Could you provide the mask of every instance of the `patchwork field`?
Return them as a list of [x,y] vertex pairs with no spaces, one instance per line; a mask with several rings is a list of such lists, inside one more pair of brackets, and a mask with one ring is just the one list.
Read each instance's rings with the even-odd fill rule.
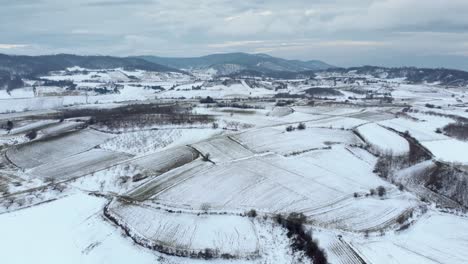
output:
[[404,138],[393,132],[374,123],[360,126],[356,129],[359,134],[368,142],[375,151],[382,153],[391,153],[395,155],[403,155],[409,152],[409,144]]
[[287,132],[285,126],[281,126],[279,127],[258,129],[245,132],[234,136],[233,138],[240,142],[243,145],[257,153],[271,152],[285,155],[304,152],[305,151],[330,147],[331,145],[342,144],[354,145],[364,143],[350,131],[342,130],[334,130],[322,128],[310,128],[303,130],[298,130],[291,132]]
[[132,157],[126,154],[96,149],[88,151],[67,157],[66,158],[55,160],[36,167],[28,171],[31,178],[52,179],[57,181],[69,179],[89,174],[100,170]]
[[219,138],[214,138],[207,141],[203,141],[192,145],[193,149],[194,148],[204,156],[208,155],[209,159],[216,163],[225,162],[245,158],[249,157],[253,155],[253,153],[243,146],[237,142],[228,137],[221,137]]
[[29,169],[50,162],[55,162],[60,159],[86,151],[102,143],[113,136],[88,129],[82,131],[64,134],[55,137],[23,144],[9,149],[6,154],[9,160],[19,167]]
[[[465,263],[468,258],[467,227],[468,142],[463,138],[468,108],[465,91],[458,87],[447,88],[437,84],[411,84],[404,79],[337,71],[314,72],[312,76],[300,76],[295,79],[236,75],[214,75],[219,69],[183,69],[191,72],[152,72],[139,69],[122,68],[97,70],[74,67],[39,76],[39,80],[27,80],[24,87],[0,93],[0,169],[0,245],[3,263],[54,263],[267,264],[322,264]],[[452,133],[446,128],[449,124],[458,132]]]
[[[355,240],[352,241],[352,245],[358,250],[367,261],[372,262],[380,261],[381,258],[386,258],[388,263],[465,263],[467,256],[465,249],[466,248],[465,237],[467,233],[467,226],[466,219],[445,214],[433,214],[431,213],[417,222],[412,229],[397,235],[392,235],[384,239],[376,237],[367,242]],[[454,233],[449,230],[458,230]]]
[[224,215],[208,215],[200,216],[188,214],[169,213],[146,205],[136,205],[114,202],[109,205],[109,213],[116,218],[118,222],[127,227],[139,237],[143,243],[147,243],[151,246],[156,246],[161,247],[161,250],[168,253],[175,253],[179,251],[183,254],[191,255],[208,250],[212,251],[214,255],[220,256],[224,254],[228,254],[239,257],[253,257],[258,256],[259,252],[258,240],[254,225],[250,219],[238,216]]

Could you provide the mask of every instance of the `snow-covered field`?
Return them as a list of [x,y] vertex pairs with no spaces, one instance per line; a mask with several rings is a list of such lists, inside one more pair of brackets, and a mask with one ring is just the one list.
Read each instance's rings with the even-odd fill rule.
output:
[[92,130],[87,129],[81,131],[58,136],[50,139],[35,141],[14,147],[8,150],[6,154],[11,161],[16,165],[22,168],[31,168],[50,162],[86,151],[102,143],[113,136]]
[[442,161],[453,162],[468,164],[468,159],[465,151],[468,149],[468,142],[449,137],[441,133],[436,133],[437,129],[441,129],[446,125],[453,122],[453,120],[449,118],[424,114],[415,114],[413,113],[410,115],[418,120],[412,120],[401,118],[397,118],[380,122],[381,125],[390,127],[398,131],[403,132],[408,131],[410,135],[414,137],[421,142],[421,144],[434,154],[437,159]]
[[[465,263],[468,258],[468,217],[465,206],[468,202],[468,142],[450,136],[443,130],[446,125],[466,120],[468,107],[463,89],[447,89],[431,84],[409,85],[403,79],[387,80],[359,75],[356,83],[344,81],[356,77],[355,72],[339,76],[318,73],[315,79],[286,80],[213,77],[214,70],[192,72],[193,76],[181,73],[162,73],[120,69],[90,70],[75,67],[43,76],[42,80],[74,82],[76,89],[57,86],[33,86],[29,80],[26,87],[7,92],[0,89],[0,224],[0,263],[80,263],[255,264],[312,263],[306,251],[294,246],[295,239],[280,220],[297,213],[304,218],[301,225],[327,254],[329,263],[353,264],[358,263]],[[310,86],[341,91],[343,95],[308,97],[303,94]],[[146,115],[165,116],[164,123],[138,118],[139,110]],[[383,160],[384,154],[391,154],[401,160]],[[217,102],[208,104],[199,101],[209,96]],[[113,119],[122,122],[122,126],[107,126]],[[196,117],[206,116],[208,121],[199,123]],[[385,101],[383,95],[392,97],[393,103]],[[283,98],[274,98],[280,94],[290,94]]]
[[409,152],[409,144],[404,138],[397,134],[385,128],[378,125],[378,124],[373,123],[371,124],[366,124],[358,127],[357,130],[360,135],[368,142],[375,151],[382,153],[391,153],[395,155],[403,155]]
[[[105,199],[80,193],[76,193],[56,201],[44,204],[28,209],[0,215],[0,233],[2,237],[0,244],[2,248],[2,260],[6,263],[26,263],[49,264],[75,263],[100,264],[104,263],[123,264],[133,263],[150,264],[173,264],[206,263],[206,261],[196,259],[172,257],[139,246],[134,243],[114,226],[102,218],[102,208],[108,203]],[[285,232],[269,222],[260,222],[256,224],[261,257],[253,260],[211,260],[210,263],[222,264],[273,263],[298,263],[301,255],[291,252]],[[25,250],[29,254],[24,254]]]
[[168,212],[146,205],[135,205],[112,202],[109,207],[110,213],[116,217],[117,221],[121,222],[125,225],[133,232],[143,239],[153,242],[158,245],[163,245],[168,252],[179,250],[184,250],[195,253],[202,252],[208,248],[220,255],[225,254],[230,254],[245,258],[258,256],[259,252],[258,240],[254,225],[251,219],[245,217],[230,215],[201,215]]
[[88,151],[56,160],[51,161],[27,171],[31,178],[53,179],[58,181],[65,180],[85,175],[93,172],[98,171],[125,160],[131,157],[130,155],[109,151],[97,149],[93,149]]
[[285,155],[303,152],[316,149],[326,148],[338,144],[347,144],[351,145],[356,144],[360,144],[363,142],[350,131],[340,130],[335,130],[324,128],[310,128],[303,130],[297,130],[290,132],[286,132],[286,126],[279,126],[281,127],[265,128],[255,130],[251,130],[241,134],[234,136],[234,138],[250,149],[258,153],[271,152],[277,153]]
[[204,156],[209,155],[209,159],[215,163],[226,162],[234,160],[247,158],[254,155],[251,151],[244,147],[240,144],[228,137],[219,137],[204,141],[200,142],[192,145],[195,149],[204,155]]
[[204,140],[220,132],[219,130],[209,129],[186,129],[168,128],[168,129],[128,132],[119,134],[100,145],[101,148],[116,151],[137,155],[144,155],[153,153],[165,148],[174,147]]
[[356,239],[352,239],[352,244],[362,255],[366,260],[372,263],[458,263],[465,263],[468,257],[466,249],[466,236],[468,232],[468,223],[465,217],[454,216],[449,214],[433,213],[429,213],[424,216],[410,229],[397,234],[392,234],[382,237],[373,237],[366,240]]

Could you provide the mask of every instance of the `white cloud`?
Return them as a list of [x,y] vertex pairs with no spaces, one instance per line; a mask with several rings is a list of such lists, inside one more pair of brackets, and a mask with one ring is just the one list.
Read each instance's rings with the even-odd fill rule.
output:
[[[35,0],[5,1],[0,10],[0,42],[11,43],[35,43],[31,46],[15,44],[0,44],[0,49],[5,52],[54,53],[58,51],[91,54],[129,55],[148,54],[175,56],[203,55],[208,53],[237,51],[254,52],[259,51],[292,58],[332,60],[335,64],[364,61],[380,57],[407,54],[462,54],[466,49],[468,21],[468,0],[292,0],[288,1],[272,0],[233,1],[229,0],[186,0],[182,1],[164,0],[121,0],[117,1],[101,0],[41,0],[41,5]],[[409,61],[411,56],[400,56]]]
[[221,43],[216,43],[207,45],[208,47],[215,48],[221,48],[238,47],[249,46],[255,44],[260,44],[265,43],[265,41],[259,40],[246,40],[244,41],[229,41]]
[[1,44],[0,42],[0,49],[15,49],[28,47],[30,45],[20,44]]

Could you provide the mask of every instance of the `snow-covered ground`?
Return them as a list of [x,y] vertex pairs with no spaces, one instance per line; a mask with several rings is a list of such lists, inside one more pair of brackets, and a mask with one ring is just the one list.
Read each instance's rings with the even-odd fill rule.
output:
[[362,137],[378,152],[383,153],[391,153],[395,155],[401,155],[405,154],[409,152],[409,143],[402,137],[396,133],[393,132],[374,123],[366,124],[358,127],[357,130]]
[[[123,232],[103,218],[102,209],[107,203],[106,199],[88,195],[78,192],[59,200],[16,212],[0,215],[0,233],[2,237],[0,244],[2,251],[2,262],[9,263],[22,263],[55,264],[63,263],[98,264],[107,263],[120,264],[136,263],[147,264],[153,263],[171,264],[206,263],[206,261],[168,256],[139,246],[126,237]],[[259,263],[298,263],[300,255],[292,252],[284,231],[268,222],[257,222],[258,242],[261,248],[261,258],[252,260],[212,260],[208,263],[224,264],[231,263],[236,264]],[[214,222],[218,225],[222,222]]]
[[467,251],[466,236],[468,232],[468,223],[466,217],[460,217],[447,214],[433,213],[429,213],[424,216],[409,229],[400,233],[394,234],[389,234],[382,237],[374,237],[367,239],[352,239],[351,243],[362,255],[366,260],[372,263],[465,263],[468,256]]
[[[318,73],[315,79],[287,80],[230,78],[216,79],[213,70],[195,70],[192,76],[181,73],[162,73],[120,69],[92,70],[75,67],[41,77],[45,80],[74,82],[76,89],[28,82],[26,86],[9,92],[0,91],[0,192],[0,254],[2,263],[160,263],[267,264],[312,263],[303,250],[294,250],[286,231],[275,220],[277,214],[302,213],[305,217],[305,228],[326,252],[330,263],[465,263],[468,258],[468,218],[461,204],[467,196],[465,174],[468,162],[468,142],[445,135],[442,127],[468,117],[464,89],[447,89],[430,84],[410,85],[404,79],[384,80],[369,76],[358,76],[357,84],[338,80],[356,77],[352,72],[339,76]],[[134,104],[185,105],[176,115],[190,114],[190,119],[181,123],[177,117],[162,124],[145,119],[136,125],[110,127],[96,121],[105,112],[113,113],[110,119],[132,120]],[[397,132],[407,133],[427,149],[428,158],[390,168],[391,178],[378,177],[376,166],[382,153],[403,157],[410,152],[410,143]],[[439,165],[453,166],[453,185],[438,187]],[[304,91],[312,87],[338,90],[345,95],[305,98]],[[209,97],[226,104],[201,104],[199,99]],[[196,115],[209,115],[206,123],[191,120]],[[199,253],[210,252],[216,257],[208,261]],[[393,104],[384,102],[382,94],[393,96]],[[274,99],[278,93],[290,93],[290,98]],[[37,138],[30,139],[25,136],[30,131],[37,132]],[[156,111],[147,115],[173,115]],[[80,114],[68,119],[71,112]],[[419,150],[411,148],[412,156]],[[448,193],[436,193],[441,189]]]

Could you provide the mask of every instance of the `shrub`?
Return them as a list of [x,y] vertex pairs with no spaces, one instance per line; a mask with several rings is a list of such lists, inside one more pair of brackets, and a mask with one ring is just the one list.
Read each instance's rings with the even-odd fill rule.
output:
[[375,195],[376,192],[375,189],[370,189],[370,195]]
[[295,128],[291,125],[289,126],[287,126],[286,129],[287,132],[291,132],[295,130]]
[[219,127],[218,123],[214,122],[213,124],[212,122],[212,127],[213,129],[217,129]]
[[396,220],[397,223],[401,225],[402,224],[408,219],[406,218],[405,214],[401,214],[403,215],[398,216]]
[[303,228],[303,225],[306,221],[306,217],[301,213],[295,213],[293,212],[292,214],[291,212],[287,218],[287,229],[295,233],[299,230]]
[[122,186],[128,182],[131,178],[130,176],[122,176],[118,178],[119,182],[119,186]]
[[401,191],[405,190],[404,189],[404,185],[401,183],[398,184],[398,189]]
[[300,124],[296,127],[300,130],[302,130],[306,129],[306,125],[305,124],[301,122],[302,123],[298,123]]
[[204,251],[200,251],[198,254],[199,257],[207,260],[210,259],[212,259],[214,257],[214,253],[212,249],[206,248]]
[[468,140],[468,122],[455,122],[457,123],[453,123],[446,125],[443,129],[443,130],[448,136],[453,137],[460,140]]
[[211,205],[208,203],[203,203],[200,208],[204,213],[208,213],[209,209],[210,211]]
[[359,196],[359,195],[356,191],[353,196],[355,197],[353,198],[358,198]]
[[312,238],[312,233],[304,231],[304,224],[306,221],[306,217],[301,213],[290,213],[286,219],[280,214],[277,215],[273,218],[281,225],[288,230],[288,234],[287,232],[288,237],[292,239],[292,245],[293,250],[299,250],[304,251],[305,255],[311,259],[314,264],[324,264],[328,263],[326,255],[323,249],[320,248],[317,241]]
[[212,98],[209,96],[208,96],[205,98],[200,100],[200,103],[205,104],[209,104],[217,102]]
[[12,121],[8,120],[6,126],[6,128],[9,132],[12,128],[13,129],[14,124],[13,123]]
[[203,161],[210,161],[210,153],[206,153],[203,157]]
[[395,157],[391,154],[387,154],[380,157],[379,157],[375,165],[373,172],[377,174],[381,177],[387,179],[392,173],[392,171],[397,164]]
[[221,253],[221,258],[226,259],[235,259],[235,256],[232,255],[227,253],[223,253],[222,255]]
[[385,187],[381,186],[380,185],[377,189],[377,192],[380,197],[384,196],[386,194],[386,190]]
[[406,223],[406,224],[400,226],[400,228],[396,231],[403,231],[409,228],[410,227],[410,223]]
[[36,138],[37,136],[37,132],[34,130],[33,130],[29,132],[25,135],[29,140],[32,140]]
[[427,103],[426,102],[425,107],[430,108],[435,108],[435,105]]
[[283,225],[284,219],[284,218],[282,214],[276,214],[273,218],[275,221],[276,222],[281,225]]
[[255,209],[251,209],[251,210],[247,212],[247,216],[253,218],[255,218],[257,215],[257,213]]

